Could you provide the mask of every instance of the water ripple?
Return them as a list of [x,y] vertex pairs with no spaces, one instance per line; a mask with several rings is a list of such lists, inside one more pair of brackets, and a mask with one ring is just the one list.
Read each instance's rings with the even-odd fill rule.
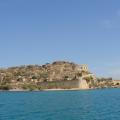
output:
[[120,101],[119,103],[120,95],[120,89],[105,89],[107,90],[103,90],[83,91],[71,91],[43,92],[16,92],[12,93],[6,92],[0,93],[0,120],[28,120],[26,119],[33,120],[119,120],[120,110]]

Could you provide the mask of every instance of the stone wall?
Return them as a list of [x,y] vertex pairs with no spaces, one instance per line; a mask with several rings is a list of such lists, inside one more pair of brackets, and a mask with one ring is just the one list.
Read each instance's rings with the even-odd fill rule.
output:
[[86,80],[81,80],[83,81],[79,80],[71,80],[67,81],[68,80],[64,81],[56,81],[46,82],[38,83],[39,86],[43,89],[74,89],[72,88],[81,89],[89,89],[89,85],[87,84]]

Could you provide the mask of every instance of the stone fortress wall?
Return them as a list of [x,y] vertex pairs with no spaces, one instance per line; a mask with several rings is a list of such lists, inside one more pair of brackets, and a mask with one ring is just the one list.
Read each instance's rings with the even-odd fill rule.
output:
[[65,81],[53,81],[38,83],[38,86],[39,84],[41,88],[48,89],[89,89],[89,85],[87,84],[86,80],[82,79],[83,80],[73,80],[67,81],[69,80]]

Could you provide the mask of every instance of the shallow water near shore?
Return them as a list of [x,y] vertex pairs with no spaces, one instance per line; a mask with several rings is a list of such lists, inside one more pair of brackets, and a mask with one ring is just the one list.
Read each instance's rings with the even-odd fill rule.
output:
[[32,92],[10,92],[8,91],[4,92],[0,92],[0,120],[119,120],[120,118],[120,101],[119,103],[120,97],[120,89],[102,89],[98,90],[91,90],[71,91],[52,91]]

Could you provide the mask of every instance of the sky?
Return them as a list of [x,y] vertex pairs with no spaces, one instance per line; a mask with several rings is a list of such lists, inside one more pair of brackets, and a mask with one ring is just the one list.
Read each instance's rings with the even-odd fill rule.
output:
[[90,71],[94,73],[98,76],[108,77],[112,77],[116,79],[120,79],[120,17],[120,0],[0,0],[0,67],[3,68],[7,67],[23,65],[32,64],[40,64],[50,63],[57,60],[63,60],[73,62],[80,64],[88,64]]

